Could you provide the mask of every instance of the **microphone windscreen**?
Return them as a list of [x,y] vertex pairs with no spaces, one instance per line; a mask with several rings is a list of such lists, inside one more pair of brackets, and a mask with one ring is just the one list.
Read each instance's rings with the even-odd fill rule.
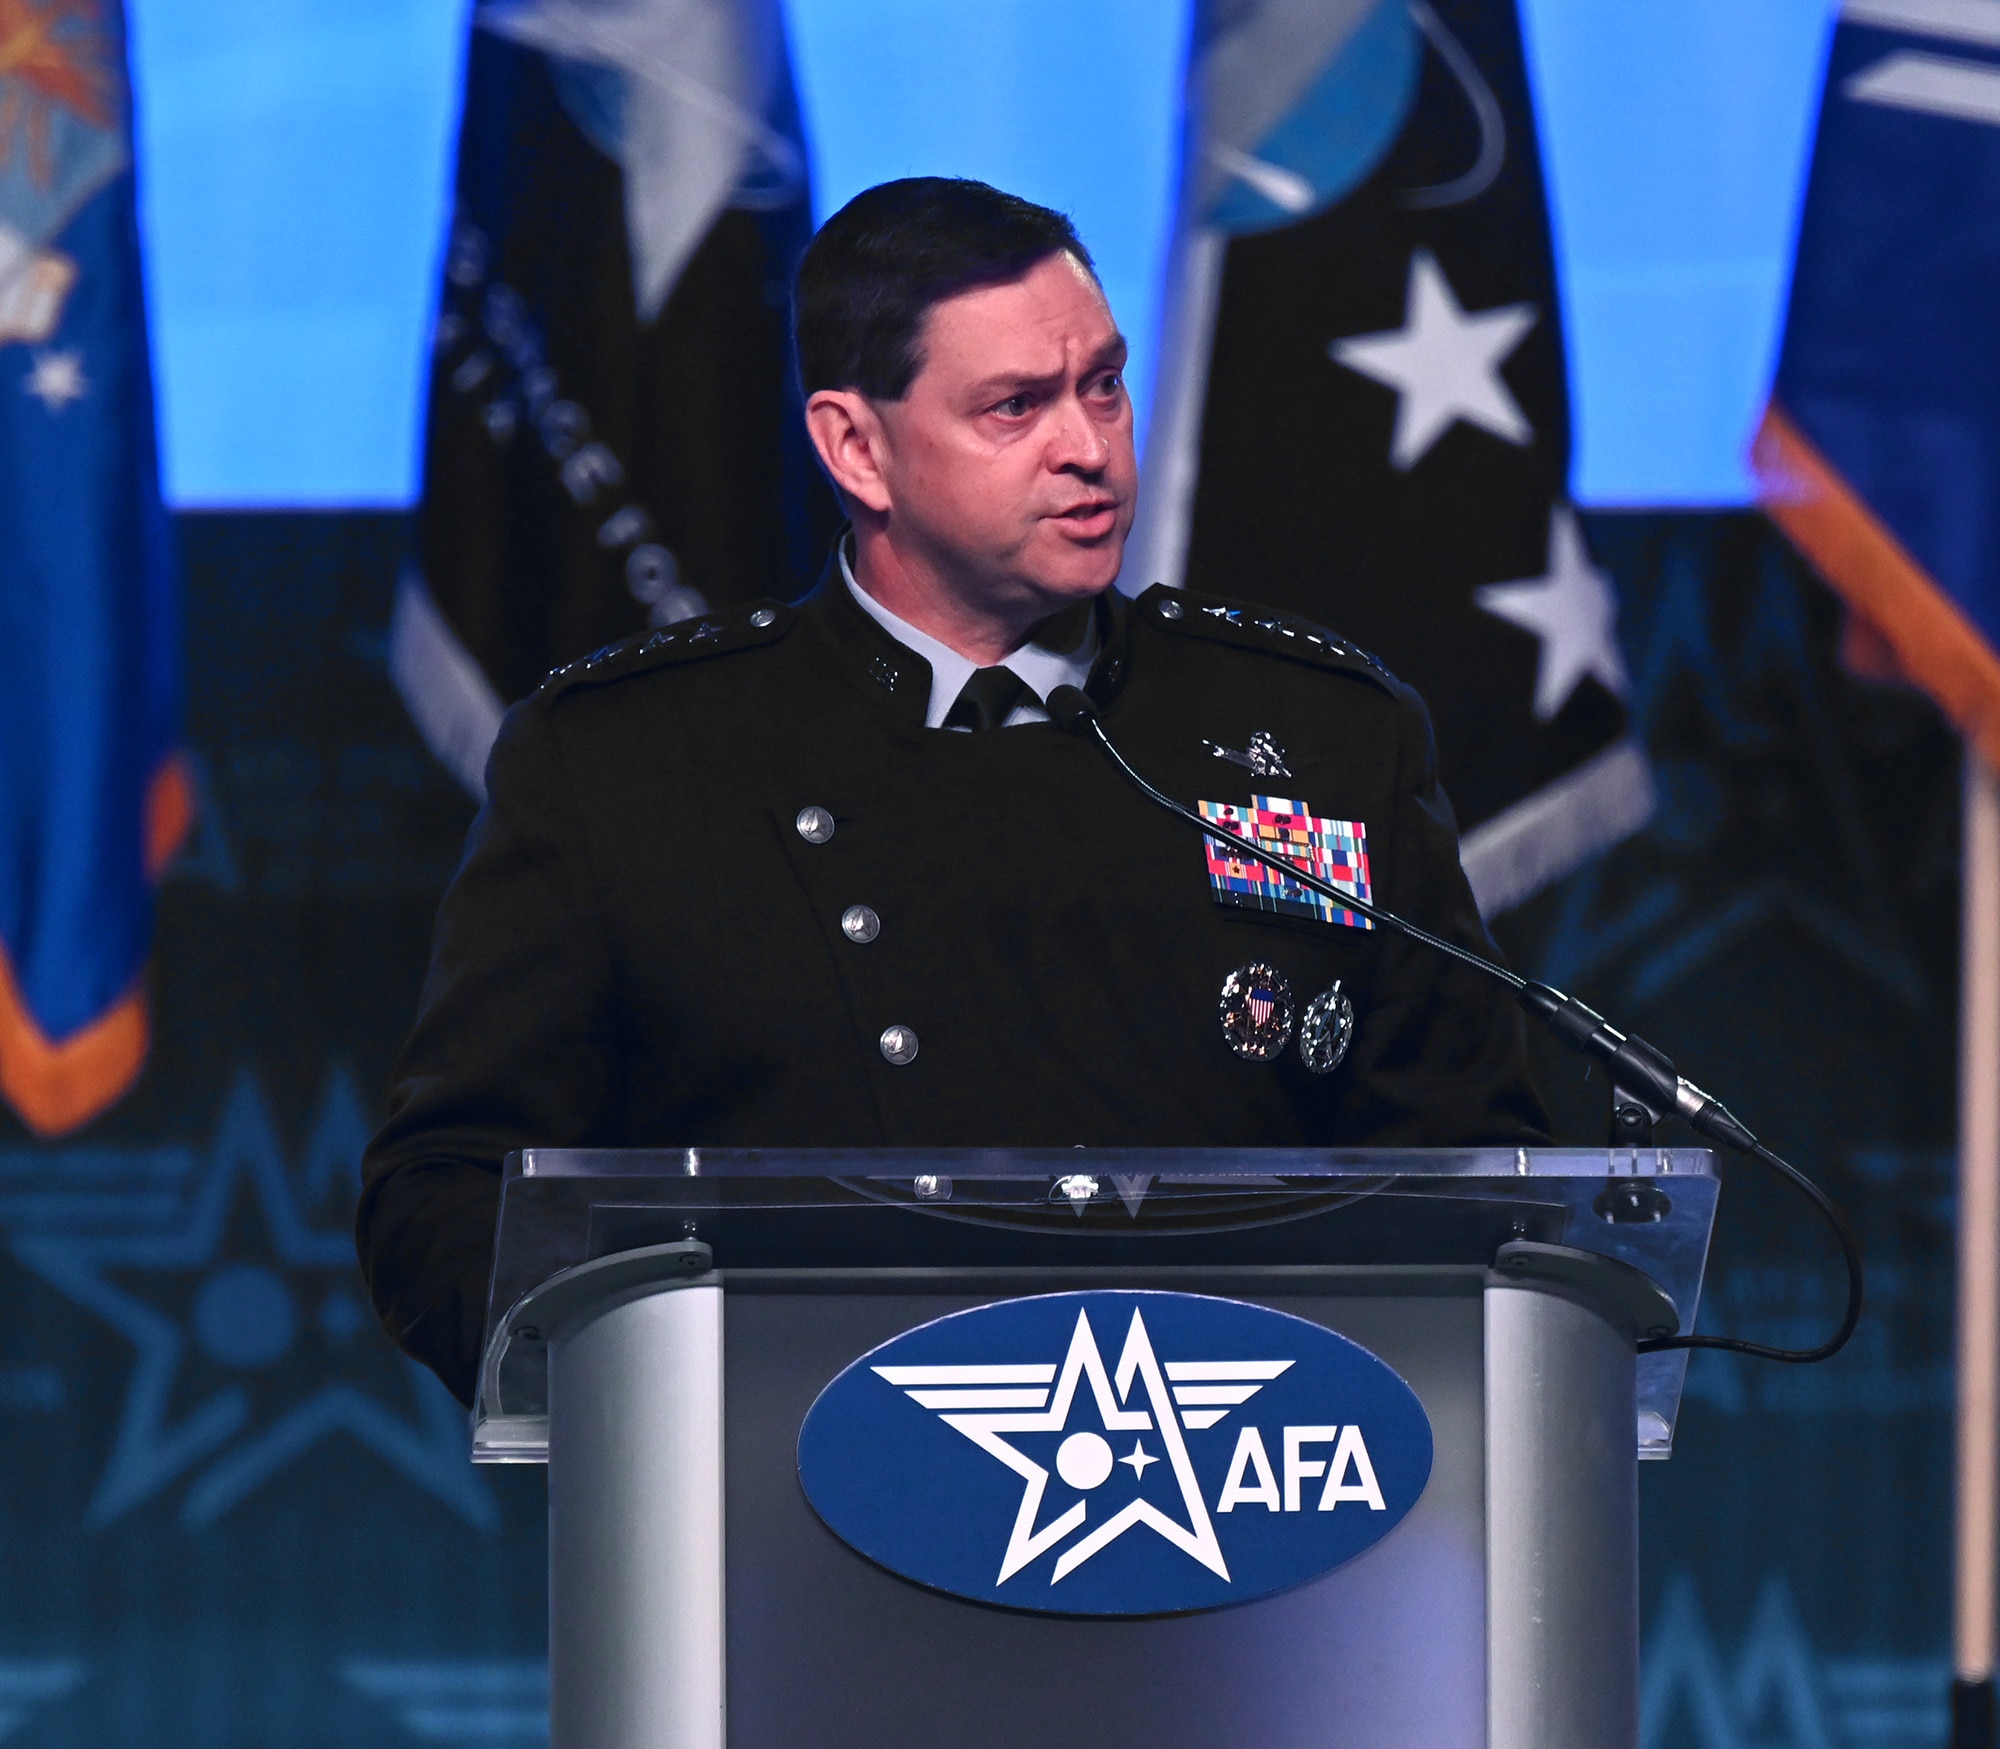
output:
[[1054,688],[1045,700],[1044,707],[1051,721],[1066,733],[1081,736],[1098,715],[1094,703],[1081,689],[1070,684]]

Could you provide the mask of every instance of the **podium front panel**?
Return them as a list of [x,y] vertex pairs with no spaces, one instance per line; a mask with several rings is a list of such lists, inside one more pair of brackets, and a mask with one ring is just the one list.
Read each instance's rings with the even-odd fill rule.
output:
[[854,1281],[842,1292],[762,1291],[755,1280],[726,1283],[728,1749],[1022,1749],[1022,1745],[1088,1743],[1095,1749],[1206,1749],[1232,1743],[1295,1749],[1353,1742],[1386,1749],[1479,1749],[1487,1743],[1482,1275],[1366,1283],[1367,1293],[1343,1292],[1337,1277],[1275,1283],[1235,1271],[1152,1277],[1144,1285],[1246,1300],[1326,1325],[1381,1356],[1415,1389],[1435,1429],[1436,1458],[1420,1503],[1379,1545],[1297,1589],[1230,1608],[1149,1621],[1080,1619],[991,1608],[916,1586],[861,1557],[825,1528],[801,1491],[795,1454],[799,1426],[825,1383],[870,1349],[915,1325],[1013,1293],[1108,1286],[1103,1277],[1068,1272],[982,1282],[975,1293],[940,1295]]

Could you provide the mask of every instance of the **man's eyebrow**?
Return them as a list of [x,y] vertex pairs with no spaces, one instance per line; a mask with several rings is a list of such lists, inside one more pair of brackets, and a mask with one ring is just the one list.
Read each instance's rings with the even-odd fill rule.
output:
[[[1068,375],[1064,369],[1046,373],[1036,373],[1024,371],[999,373],[972,385],[968,393],[975,399],[993,398],[1004,399],[1012,394],[1059,384]],[[1086,373],[1108,367],[1121,368],[1129,356],[1129,346],[1123,334],[1116,334],[1095,352],[1086,368]]]
[[1060,369],[1053,372],[1037,373],[1023,371],[1000,373],[971,385],[969,393],[975,399],[984,399],[988,397],[1005,398],[1014,393],[1051,386],[1061,382],[1067,373]]

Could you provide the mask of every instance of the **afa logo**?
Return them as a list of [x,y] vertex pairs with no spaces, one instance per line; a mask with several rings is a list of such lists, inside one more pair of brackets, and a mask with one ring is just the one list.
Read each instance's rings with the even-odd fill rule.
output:
[[1142,1616],[1207,1610],[1266,1596],[1322,1574],[1377,1543],[1414,1508],[1429,1479],[1434,1449],[1429,1419],[1414,1392],[1389,1366],[1351,1340],[1300,1318],[1234,1300],[1170,1292],[1089,1291],[1005,1301],[950,1315],[907,1332],[859,1359],[826,1386],[804,1421],[798,1444],[799,1476],[811,1504],[836,1535],[881,1566],[931,1588],[1010,1608],[1080,1616]]

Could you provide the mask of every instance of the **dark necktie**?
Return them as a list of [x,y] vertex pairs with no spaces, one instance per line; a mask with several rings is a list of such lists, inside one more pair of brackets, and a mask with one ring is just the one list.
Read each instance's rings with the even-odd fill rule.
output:
[[1016,708],[1024,703],[1037,702],[1031,688],[1005,665],[979,668],[967,680],[944,719],[944,728],[981,731],[1003,727]]

